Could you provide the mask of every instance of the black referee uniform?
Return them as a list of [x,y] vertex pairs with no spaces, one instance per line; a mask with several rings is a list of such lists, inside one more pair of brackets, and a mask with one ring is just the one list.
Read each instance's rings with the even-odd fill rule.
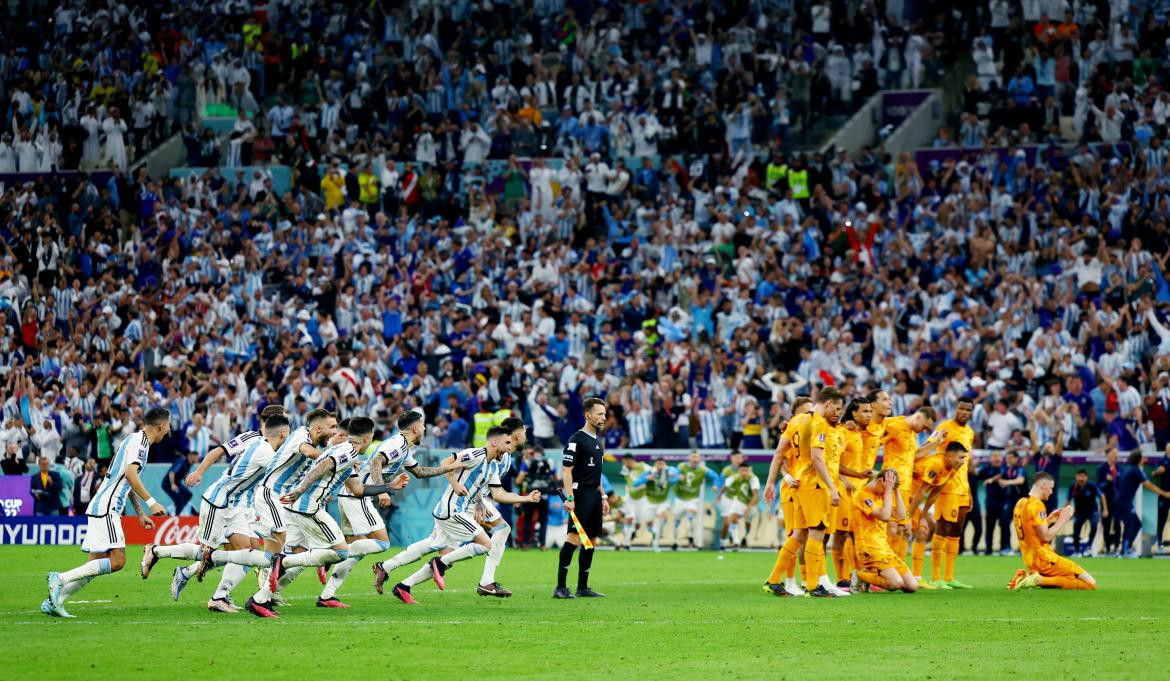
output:
[[[573,472],[573,498],[576,514],[582,528],[591,539],[599,538],[603,521],[601,481],[604,450],[599,438],[580,429],[570,439],[564,450],[563,466]],[[566,579],[577,546],[566,541],[560,550],[557,589],[553,597],[562,598],[572,598],[567,589]],[[578,580],[576,597],[596,597],[603,596],[589,589],[588,582],[594,551],[582,548],[579,564]],[[570,534],[579,534],[571,521],[566,531]]]

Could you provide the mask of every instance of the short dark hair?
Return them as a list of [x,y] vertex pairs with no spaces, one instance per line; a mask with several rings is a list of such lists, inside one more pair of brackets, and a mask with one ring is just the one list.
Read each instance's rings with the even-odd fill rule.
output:
[[316,408],[308,413],[305,418],[305,422],[310,424],[323,419],[333,417],[333,413],[328,410],[321,408]]
[[586,414],[594,407],[598,405],[605,406],[604,400],[594,397],[590,397],[585,400],[583,404],[583,410]]
[[839,389],[832,386],[829,386],[824,388],[818,393],[817,404],[822,404],[839,401],[844,401],[844,393]]
[[857,397],[848,404],[844,412],[842,419],[843,423],[853,420],[855,413],[859,407],[870,404],[870,401],[864,397]]
[[397,418],[397,426],[399,430],[405,430],[423,419],[422,415],[416,411],[412,410],[406,410]]
[[883,389],[878,388],[870,391],[865,396],[871,403],[876,402],[881,394],[887,392]]
[[936,418],[936,413],[933,407],[928,406],[924,406],[915,411],[917,413],[921,413],[933,422]]
[[793,412],[797,409],[806,404],[809,404],[813,401],[807,396],[799,396],[794,399],[791,407]]
[[144,420],[146,425],[159,426],[170,422],[171,416],[168,410],[160,407],[156,407],[148,410],[145,415]]
[[961,404],[965,404],[963,403],[974,405],[974,400],[969,397],[964,395],[959,397],[956,401],[956,405]]
[[742,452],[737,449],[733,449],[729,454],[729,458],[737,455],[742,455]]
[[358,437],[363,437],[373,433],[375,424],[369,417],[361,416],[349,418],[346,430],[350,435]]
[[263,425],[263,429],[268,430],[277,429],[291,425],[290,424],[289,419],[282,413],[280,413],[271,415],[264,419]]
[[499,426],[507,429],[508,433],[510,434],[526,428],[525,424],[522,418],[515,416],[511,416],[504,419]]
[[960,442],[952,441],[947,446],[945,451],[949,452],[954,451],[960,452],[965,454],[969,452],[969,449],[965,445]]
[[629,453],[625,453],[622,457],[623,460],[629,459],[630,460],[634,460],[635,458],[633,454]]
[[1140,465],[1143,457],[1143,453],[1139,450],[1135,450],[1128,455],[1128,463],[1132,465]]
[[281,405],[274,404],[270,404],[263,409],[260,414],[261,420],[267,423],[267,419],[273,416],[282,415],[286,412]]
[[1078,469],[1075,473],[1075,475],[1082,475],[1080,474],[1088,475],[1087,471],[1085,469],[1081,468],[1082,469]]
[[489,439],[500,436],[507,436],[511,434],[511,431],[501,425],[497,425],[490,428],[487,432],[486,437]]
[[338,422],[335,429],[348,433],[350,428],[351,420],[350,418],[346,418],[339,421]]
[[660,456],[655,457],[654,462],[656,463],[660,461],[664,463],[666,462],[665,457],[664,457],[660,455]]

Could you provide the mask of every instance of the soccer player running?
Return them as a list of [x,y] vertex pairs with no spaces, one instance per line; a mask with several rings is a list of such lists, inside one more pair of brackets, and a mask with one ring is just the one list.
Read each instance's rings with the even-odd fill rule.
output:
[[[490,536],[490,545],[485,547],[474,541],[466,542],[460,547],[448,546],[441,549],[441,556],[429,562],[403,583],[412,586],[432,577],[437,571],[445,582],[446,573],[455,563],[487,553],[489,558],[485,562],[477,593],[482,596],[509,597],[513,593],[495,581],[495,573],[506,549],[511,528],[504,520],[497,507],[485,495],[493,496],[504,492],[497,492],[489,485],[479,487],[478,501],[472,504],[476,524],[482,527]],[[511,452],[487,462],[481,483],[505,477],[512,464],[511,454],[522,451],[526,443],[526,428],[521,418],[513,416],[504,419],[498,426],[506,431],[511,442]],[[412,545],[386,563],[392,569],[413,562],[423,555],[433,551],[431,537]],[[468,489],[459,481],[457,464],[452,460],[452,469],[445,473],[450,485],[460,496],[468,496]],[[380,594],[388,573],[384,566],[381,571],[375,570],[375,588]],[[538,502],[543,494],[534,498]],[[530,494],[523,499],[533,499]],[[437,560],[441,565],[434,565]]]
[[[692,451],[685,462],[680,463],[677,468],[680,478],[675,487],[675,503],[673,508],[674,522],[674,538],[673,550],[678,549],[680,537],[686,536],[688,548],[696,548],[696,543],[701,545],[703,541],[696,542],[702,527],[703,513],[702,492],[704,483],[710,483],[717,492],[719,488],[719,476],[704,463],[698,451]],[[681,525],[684,519],[688,522],[688,528],[685,535],[681,534]]]
[[515,504],[540,501],[541,495],[537,490],[525,496],[503,490],[502,478],[510,467],[512,446],[509,427],[503,423],[488,430],[485,448],[466,449],[445,459],[442,463],[444,468],[455,467],[456,474],[433,510],[435,526],[430,539],[430,552],[446,549],[455,549],[445,557],[433,559],[409,577],[393,587],[392,593],[406,604],[415,604],[410,588],[432,577],[440,590],[445,589],[445,572],[450,563],[487,553],[484,575],[476,593],[507,598],[513,594],[495,581],[495,571],[502,559],[506,543],[488,535],[478,522],[476,516],[485,495],[500,503]]
[[[808,397],[798,397],[793,403],[793,416],[784,429],[771,463],[764,491],[766,505],[771,506],[775,501],[777,477],[783,477],[780,489],[780,502],[786,537],[791,537],[793,530],[793,521],[795,517],[796,462],[799,449],[799,434],[811,417],[812,403]],[[795,581],[795,563],[785,563],[786,567],[781,569],[783,554],[780,548],[772,573],[763,587],[777,596],[803,596],[806,592]],[[804,566],[803,546],[798,552],[798,558]],[[802,570],[802,582],[805,575]]]
[[[145,545],[141,567],[142,579],[148,578],[154,565],[162,558],[176,558],[187,560],[202,556],[195,573],[200,582],[212,563],[209,557],[213,551],[226,543],[231,550],[250,550],[253,536],[251,522],[255,516],[250,505],[254,487],[264,475],[271,460],[289,433],[289,420],[281,413],[275,413],[264,421],[260,438],[242,434],[244,448],[220,478],[204,493],[200,508],[200,524],[196,542],[165,546]],[[213,612],[235,613],[240,610],[230,601],[230,593],[246,574],[247,566],[232,564],[226,567],[215,592],[206,607]],[[234,438],[224,444],[224,451],[234,451],[242,442]]]
[[624,547],[628,550],[631,545],[633,536],[640,524],[650,517],[646,499],[646,491],[644,487],[635,489],[634,482],[650,468],[646,463],[637,461],[633,455],[628,453],[622,456],[622,466],[621,474],[625,480],[625,495],[620,509]]
[[646,471],[634,481],[634,490],[641,489],[645,491],[645,497],[653,518],[651,529],[652,537],[652,547],[655,552],[659,552],[661,536],[666,524],[670,510],[669,499],[670,489],[681,479],[676,469],[667,466],[665,459],[660,457],[655,460],[653,469]]
[[280,497],[280,501],[290,513],[287,518],[291,529],[296,530],[303,539],[305,551],[286,556],[278,553],[273,559],[269,587],[275,593],[292,579],[281,581],[290,568],[335,564],[352,557],[358,557],[386,550],[388,542],[367,538],[348,543],[342,540],[341,530],[326,508],[329,499],[335,495],[343,485],[356,497],[377,496],[405,486],[406,478],[402,475],[390,484],[364,485],[353,470],[359,452],[364,452],[373,439],[374,423],[369,417],[352,417],[338,427],[347,435],[344,440],[330,446],[294,488]]
[[[727,489],[726,483],[737,475],[744,462],[744,455],[736,449],[729,454],[729,463],[721,471],[720,479],[722,483],[716,499],[719,505],[721,518],[721,527],[718,539],[718,549],[722,551],[731,531],[731,518],[733,514],[733,510],[737,507],[736,500],[726,494]],[[741,511],[737,516],[743,516]]]
[[872,417],[872,405],[867,398],[859,397],[848,404],[838,427],[844,443],[839,466],[838,491],[841,496],[841,502],[835,509],[832,529],[833,533],[831,548],[838,588],[850,589],[852,581],[851,577],[856,565],[855,544],[852,535],[852,498],[860,486],[868,483],[873,477],[872,461],[867,462],[862,434],[868,426]]
[[840,503],[840,495],[833,481],[826,457],[826,448],[834,446],[832,430],[844,405],[844,395],[838,388],[826,387],[819,392],[813,412],[798,435],[797,475],[793,482],[796,491],[793,517],[791,522],[793,529],[781,549],[770,582],[777,583],[776,575],[783,575],[789,566],[795,564],[799,549],[804,545],[806,562],[805,586],[812,597],[836,597],[844,593],[829,581],[825,570],[824,537],[831,519],[831,509]]
[[[186,543],[165,548],[163,553],[148,557],[151,551],[145,551],[140,572],[144,580],[148,578],[152,567],[160,557],[178,558],[196,561],[188,565],[175,568],[172,578],[171,593],[173,600],[178,601],[190,578],[197,575],[201,562],[200,543]],[[186,476],[184,482],[189,487],[198,487],[209,468],[223,458],[233,464],[253,444],[260,442],[264,437],[260,431],[253,430],[241,433],[214,447],[206,453],[197,468]],[[224,527],[240,527],[240,518],[244,518],[244,528],[248,527],[246,515],[207,504],[205,492],[199,507],[199,528],[205,528],[212,519],[205,517],[213,510],[219,510],[220,521],[233,520]],[[261,544],[249,529],[242,532],[227,532],[228,549],[260,548]],[[236,608],[227,598],[220,604],[213,597],[207,605],[211,611],[234,612]],[[262,410],[260,416],[261,425],[270,417],[286,414],[280,405],[269,405]],[[233,468],[230,464],[217,480],[210,486],[209,490],[219,488]],[[152,547],[159,550],[164,547]]]
[[728,501],[728,530],[733,550],[738,550],[743,543],[750,528],[750,514],[757,506],[759,501],[760,483],[748,464],[742,462],[734,474],[724,479],[722,493]]
[[[919,458],[933,451],[940,441],[938,434],[934,433],[922,447],[918,447],[918,434],[932,430],[936,412],[930,407],[922,407],[911,415],[885,418],[882,423],[884,430],[883,440],[884,448],[883,468],[891,468],[898,473],[899,491],[903,508],[909,507],[914,462]],[[906,554],[910,530],[909,517],[903,517],[891,522],[889,528],[891,549],[904,560]]]
[[858,578],[869,585],[871,591],[886,591],[901,590],[911,594],[918,589],[918,582],[905,564],[904,555],[900,555],[890,547],[889,536],[886,527],[890,522],[897,522],[907,513],[900,492],[900,484],[897,471],[885,467],[877,477],[858,490],[854,499],[852,523],[858,558]]
[[1019,500],[1014,507],[1013,521],[1026,570],[1019,570],[1008,585],[1011,589],[1044,588],[1055,588],[1075,590],[1096,590],[1096,580],[1077,563],[1056,554],[1050,543],[1074,514],[1074,509],[1071,505],[1060,508],[1056,513],[1050,516],[1046,513],[1045,502],[1054,492],[1055,484],[1051,475],[1041,471],[1036,476],[1029,495]]
[[[590,397],[583,402],[585,422],[582,428],[571,437],[564,450],[562,475],[565,499],[565,512],[575,511],[582,528],[590,538],[601,535],[603,517],[609,512],[609,505],[602,484],[602,466],[604,453],[600,435],[606,421],[606,406],[603,400]],[[561,548],[558,563],[557,587],[552,596],[557,599],[570,599],[575,597],[566,586],[567,575],[575,552],[582,542],[575,524],[570,522],[565,543]],[[576,597],[596,598],[605,596],[590,589],[588,581],[595,550],[582,548],[579,565]]]
[[[938,588],[943,586],[954,589],[968,589],[973,588],[955,578],[955,569],[962,533],[966,523],[966,518],[973,505],[968,475],[970,453],[974,443],[974,431],[968,424],[975,406],[970,398],[960,397],[956,403],[954,417],[938,425],[937,433],[941,440],[937,450],[946,452],[952,443],[959,443],[966,449],[961,466],[942,488],[934,505],[934,517],[937,527],[932,543],[932,584]],[[942,584],[934,573],[941,556],[942,563]],[[915,547],[915,551],[924,551],[925,545],[921,549]]]
[[139,503],[138,498],[144,499],[150,515],[165,516],[165,508],[151,497],[139,476],[146,462],[150,446],[158,442],[170,432],[170,413],[166,409],[153,408],[146,411],[143,429],[134,432],[122,440],[108,469],[108,475],[95,492],[87,507],[87,533],[81,548],[89,554],[88,562],[65,572],[51,572],[47,574],[48,597],[41,604],[41,612],[47,615],[68,618],[75,617],[65,610],[64,603],[94,578],[121,570],[125,563],[125,539],[120,518],[128,496],[145,528],[153,529],[153,522]]

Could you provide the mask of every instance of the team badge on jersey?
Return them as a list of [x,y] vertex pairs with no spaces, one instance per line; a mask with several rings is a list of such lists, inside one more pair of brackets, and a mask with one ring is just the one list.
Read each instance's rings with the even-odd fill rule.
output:
[[933,471],[929,471],[927,474],[929,478],[933,478],[936,477],[936,472],[932,470]]
[[865,503],[868,507],[873,507],[874,503],[873,499],[867,499],[866,498]]

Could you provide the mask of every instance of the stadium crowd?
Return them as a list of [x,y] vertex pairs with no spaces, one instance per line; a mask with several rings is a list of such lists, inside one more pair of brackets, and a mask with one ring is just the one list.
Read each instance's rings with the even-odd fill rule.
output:
[[[728,3],[701,16],[689,3],[632,3],[618,8],[550,0],[521,10],[509,3],[355,7],[269,3],[266,14],[245,14],[237,3],[162,3],[170,12],[113,4],[103,15],[70,3],[55,17],[53,32],[88,38],[87,57],[65,64],[46,26],[16,42],[0,67],[4,98],[21,140],[69,122],[58,100],[92,102],[94,87],[133,112],[136,93],[171,88],[159,135],[193,120],[189,87],[242,111],[226,150],[244,163],[281,162],[295,167],[291,190],[278,196],[265,173],[231,179],[217,172],[159,181],[141,173],[62,174],[4,188],[0,292],[7,304],[0,340],[6,459],[45,454],[74,470],[105,460],[151,405],[169,408],[175,428],[151,453],[154,461],[176,461],[254,425],[265,404],[283,404],[294,422],[319,405],[345,416],[369,412],[387,431],[402,409],[424,408],[435,446],[455,449],[472,441],[484,416],[506,408],[525,415],[538,445],[555,450],[582,422],[582,398],[600,394],[610,403],[609,447],[771,447],[795,397],[831,383],[851,395],[874,385],[889,389],[898,415],[928,403],[947,415],[960,395],[974,397],[977,446],[1026,452],[1113,447],[1122,452],[1170,442],[1170,294],[1164,276],[1170,252],[1164,125],[1146,96],[1160,101],[1165,51],[1137,16],[1097,7],[1100,25],[1124,24],[1151,53],[1141,88],[1109,73],[1139,66],[1113,47],[1095,51],[1085,88],[1122,108],[1142,105],[1141,125],[1121,127],[1126,146],[1047,148],[1029,165],[1020,135],[984,133],[985,153],[932,166],[868,149],[856,154],[790,153],[784,128],[809,112],[848,107],[876,88],[915,84],[961,43],[940,36],[975,34],[968,21],[981,7],[938,17],[914,16],[917,2],[884,19],[869,3]],[[1028,66],[1026,56],[1055,40],[1042,30],[1029,42],[992,22],[1003,63]],[[975,100],[997,102],[994,78]],[[216,145],[190,144],[192,154],[215,155]],[[1032,25],[1011,7],[1009,28]],[[860,90],[837,78],[851,68]],[[1070,35],[1068,51],[1093,37]],[[484,162],[504,164],[496,177]]]

